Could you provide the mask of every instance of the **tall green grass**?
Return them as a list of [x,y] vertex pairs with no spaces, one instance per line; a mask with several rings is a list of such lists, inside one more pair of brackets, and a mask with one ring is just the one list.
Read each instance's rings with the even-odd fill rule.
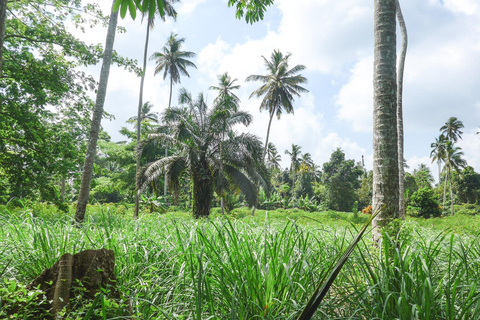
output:
[[[315,290],[315,285],[327,271],[337,255],[345,250],[356,233],[354,227],[336,226],[334,219],[332,223],[308,221],[281,220],[276,212],[272,220],[264,211],[252,218],[232,219],[221,217],[204,220],[193,220],[182,215],[145,216],[137,220],[115,214],[113,209],[102,209],[99,213],[87,214],[88,219],[81,228],[73,226],[71,217],[28,210],[13,213],[6,210],[0,213],[0,277],[25,284],[49,267],[65,252],[75,253],[87,249],[105,248],[115,250],[118,285],[125,298],[131,303],[135,316],[141,319],[296,319]],[[422,228],[411,222],[406,222],[398,235],[385,236],[381,249],[375,249],[370,242],[368,233],[353,253],[314,316],[319,319],[473,319],[480,317],[480,246],[478,234],[459,235]],[[71,310],[67,318],[87,318],[91,304],[82,310]],[[0,287],[9,285],[1,280]]]

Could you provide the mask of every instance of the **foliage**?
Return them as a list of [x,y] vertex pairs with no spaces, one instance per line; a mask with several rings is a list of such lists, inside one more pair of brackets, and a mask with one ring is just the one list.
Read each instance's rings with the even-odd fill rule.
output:
[[460,173],[452,175],[453,184],[457,198],[460,203],[476,203],[480,202],[480,174],[476,173],[472,166],[466,166]]
[[418,190],[412,195],[410,200],[410,204],[407,209],[407,213],[412,216],[417,217],[429,218],[432,217],[437,217],[441,215],[441,211],[440,206],[434,197],[434,193],[431,189],[423,188]]
[[340,149],[336,149],[332,154],[329,162],[325,163],[324,162],[322,179],[327,191],[327,204],[329,208],[340,211],[350,211],[356,199],[355,190],[360,184],[359,177],[363,174],[363,170],[360,166],[355,164],[354,160],[346,160],[344,152]]
[[355,192],[358,200],[359,206],[360,207],[367,207],[371,205],[372,204],[373,188],[373,171],[371,170],[369,171],[365,171],[361,180],[360,186]]
[[215,104],[210,110],[206,105],[203,94],[199,94],[195,101],[187,90],[182,89],[178,102],[186,107],[173,107],[164,112],[163,121],[171,134],[162,133],[150,135],[150,138],[173,145],[176,151],[172,156],[160,159],[148,165],[145,171],[146,180],[144,186],[158,177],[166,169],[169,180],[173,182],[178,181],[180,176],[186,174],[190,177],[193,204],[191,208],[195,217],[208,216],[213,195],[214,187],[218,190],[227,190],[226,186],[235,186],[241,190],[247,202],[251,205],[256,205],[258,201],[257,185],[261,184],[267,190],[269,186],[266,169],[261,160],[261,144],[257,137],[250,134],[238,134],[231,128],[237,124],[249,125],[252,119],[250,114],[242,111],[236,111],[226,108],[224,104]]

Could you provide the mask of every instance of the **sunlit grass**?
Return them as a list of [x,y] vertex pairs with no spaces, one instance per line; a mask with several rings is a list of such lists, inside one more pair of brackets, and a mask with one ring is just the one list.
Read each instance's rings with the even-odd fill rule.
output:
[[[331,264],[338,253],[344,250],[356,233],[351,214],[334,212],[308,213],[297,210],[257,211],[252,218],[250,209],[227,215],[215,214],[209,219],[193,220],[188,211],[179,211],[162,214],[144,214],[137,220],[133,220],[129,210],[121,216],[117,214],[114,206],[92,208],[87,214],[87,219],[81,228],[75,227],[71,216],[44,210],[0,210],[0,277],[26,284],[47,268],[53,265],[64,252],[74,253],[87,249],[105,248],[114,250],[116,259],[116,273],[121,291],[132,303],[134,314],[141,319],[270,319],[296,319],[315,289],[315,285]],[[375,249],[370,242],[370,234],[366,235],[359,248],[355,250],[316,313],[318,319],[472,319],[480,314],[478,299],[480,290],[480,246],[478,234],[465,234],[456,225],[464,216],[444,218],[442,222],[452,221],[454,231],[440,231],[440,225],[434,221],[431,229],[426,221],[416,219],[405,222],[399,233],[385,239],[380,249]],[[471,225],[478,223],[478,217],[468,217]]]

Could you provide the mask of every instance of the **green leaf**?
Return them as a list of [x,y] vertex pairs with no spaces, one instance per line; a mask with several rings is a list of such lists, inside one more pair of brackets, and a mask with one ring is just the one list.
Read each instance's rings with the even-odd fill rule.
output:
[[129,3],[129,0],[124,0],[122,3],[120,10],[120,14],[122,19],[125,18]]
[[123,0],[116,0],[114,4],[113,5],[113,11],[116,12],[119,8],[120,6],[123,2]]
[[130,14],[133,20],[135,20],[136,16],[136,10],[137,10],[134,2],[130,0],[129,3],[129,8]]

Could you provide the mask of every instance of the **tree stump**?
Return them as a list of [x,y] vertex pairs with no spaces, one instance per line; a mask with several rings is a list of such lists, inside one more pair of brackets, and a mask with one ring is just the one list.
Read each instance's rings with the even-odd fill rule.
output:
[[118,298],[118,292],[115,288],[116,279],[114,271],[115,261],[113,250],[100,249],[98,250],[88,250],[72,255],[67,253],[60,257],[59,261],[50,268],[46,269],[31,283],[26,287],[31,290],[38,287],[45,293],[48,302],[44,311],[50,310],[53,319],[57,319],[57,314],[69,303],[72,292],[72,285],[79,283],[85,289],[84,296],[89,299],[94,299],[96,293],[102,288],[110,287],[113,297]]

